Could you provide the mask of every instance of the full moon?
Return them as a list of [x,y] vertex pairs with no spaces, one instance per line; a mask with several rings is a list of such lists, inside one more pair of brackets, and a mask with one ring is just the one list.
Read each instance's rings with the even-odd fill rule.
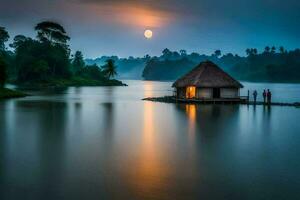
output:
[[145,38],[150,39],[152,38],[153,34],[154,33],[150,30],[146,30],[144,33]]

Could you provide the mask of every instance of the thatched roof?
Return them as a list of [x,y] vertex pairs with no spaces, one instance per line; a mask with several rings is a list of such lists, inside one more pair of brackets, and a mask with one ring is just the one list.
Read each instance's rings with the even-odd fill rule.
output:
[[174,83],[172,87],[179,87],[194,86],[198,87],[223,88],[241,88],[244,86],[243,85],[221,69],[217,65],[210,61],[204,61],[206,62],[202,62],[196,67],[191,71],[179,79]]

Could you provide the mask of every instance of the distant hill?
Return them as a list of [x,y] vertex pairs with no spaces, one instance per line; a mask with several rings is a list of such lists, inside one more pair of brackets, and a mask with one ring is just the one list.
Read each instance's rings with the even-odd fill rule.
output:
[[258,53],[257,49],[247,49],[246,52],[247,56],[240,56],[236,54],[229,53],[222,55],[221,51],[217,50],[211,55],[201,55],[197,53],[186,54],[188,53],[184,50],[176,51],[171,51],[168,49],[162,50],[162,55],[151,57],[148,55],[138,58],[131,57],[125,58],[119,58],[116,56],[104,56],[94,59],[86,59],[85,62],[89,65],[96,64],[100,67],[104,65],[105,61],[109,59],[113,59],[117,66],[118,78],[129,79],[162,80],[175,80],[189,71],[201,62],[204,61],[209,60],[217,64],[225,71],[229,73],[237,79],[247,81],[280,82],[300,82],[300,50],[298,49],[287,51],[281,46],[277,52],[275,47],[266,47],[264,51]]
[[281,46],[279,52],[277,52],[275,47],[271,48],[267,47],[262,53],[257,53],[257,49],[246,49],[247,56],[243,57],[229,53],[221,56],[221,51],[218,50],[210,56],[196,54],[198,53],[186,54],[183,50],[180,54],[176,52],[172,52],[167,49],[163,51],[163,53],[160,57],[156,57],[148,61],[143,72],[143,78],[147,80],[175,80],[189,71],[202,61],[209,60],[214,62],[237,79],[247,81],[278,82],[300,82],[300,50],[298,49],[291,51],[287,51]]

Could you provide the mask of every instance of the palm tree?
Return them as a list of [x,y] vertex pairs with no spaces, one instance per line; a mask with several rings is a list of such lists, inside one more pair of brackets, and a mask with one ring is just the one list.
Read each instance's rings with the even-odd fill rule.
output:
[[51,43],[66,44],[68,40],[70,40],[69,36],[66,33],[65,29],[59,24],[54,22],[49,21],[45,21],[40,23],[35,26],[35,30],[37,31],[37,37],[40,41],[44,42],[47,41]]
[[104,70],[105,75],[110,79],[112,77],[116,76],[117,74],[116,70],[117,66],[115,64],[114,60],[110,59],[109,58],[106,62],[106,63],[103,68]]

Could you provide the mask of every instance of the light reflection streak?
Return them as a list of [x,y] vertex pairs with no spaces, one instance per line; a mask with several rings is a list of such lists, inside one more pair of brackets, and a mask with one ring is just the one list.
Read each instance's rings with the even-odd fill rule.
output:
[[[142,197],[157,193],[157,191],[164,189],[165,185],[163,180],[165,179],[168,174],[168,172],[164,157],[162,153],[162,150],[157,139],[154,127],[155,120],[154,111],[153,112],[154,106],[152,102],[144,102],[144,106],[143,123],[141,140],[140,145],[136,148],[137,154],[136,159],[132,165],[134,166],[134,170],[130,172],[130,177],[132,188],[134,193],[142,198]],[[153,88],[152,84],[148,83],[144,85],[145,89],[144,95],[151,96]]]
[[188,119],[189,122],[188,127],[188,133],[191,139],[194,139],[196,128],[195,129],[196,125],[196,115],[197,117],[196,108],[197,110],[196,105],[191,104],[187,104],[186,107],[186,112]]

